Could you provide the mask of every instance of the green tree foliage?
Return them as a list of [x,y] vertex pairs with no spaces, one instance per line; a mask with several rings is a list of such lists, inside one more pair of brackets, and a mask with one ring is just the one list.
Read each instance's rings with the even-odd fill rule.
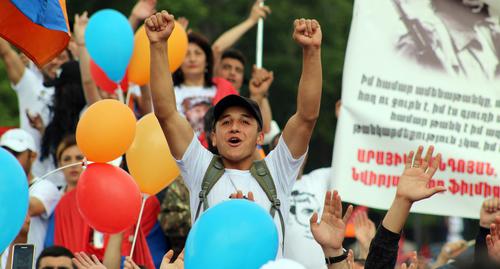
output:
[[[275,119],[282,127],[295,110],[297,87],[301,70],[301,49],[291,40],[292,26],[294,18],[316,18],[320,22],[323,33],[323,45],[322,49],[324,88],[322,99],[321,115],[315,130],[311,144],[309,160],[306,170],[330,165],[336,122],[334,110],[336,101],[340,98],[341,84],[344,56],[350,26],[353,4],[353,0],[317,0],[301,1],[279,0],[269,0],[265,3],[271,7],[273,13],[265,20],[264,53],[264,65],[267,69],[274,70],[275,80],[271,89],[270,99]],[[177,17],[184,16],[190,20],[190,28],[197,32],[201,32],[213,41],[226,30],[242,21],[247,17],[253,0],[181,0],[177,1],[167,0],[158,0],[157,10],[167,9]],[[10,87],[3,64],[0,62],[0,126],[14,126],[18,124],[17,100],[15,94]],[[87,9],[91,13],[104,8],[112,8],[120,11],[127,16],[135,3],[135,0],[109,0],[103,1],[91,0],[85,1],[67,0],[68,17],[71,25],[75,13],[80,13]],[[246,72],[248,76],[255,58],[256,27],[250,31],[237,43],[236,47],[244,52],[248,61]]]

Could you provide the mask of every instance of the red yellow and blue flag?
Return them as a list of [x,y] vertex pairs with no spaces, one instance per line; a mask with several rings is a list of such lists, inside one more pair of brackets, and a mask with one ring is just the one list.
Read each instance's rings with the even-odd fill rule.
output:
[[19,49],[37,65],[42,66],[47,63],[65,49],[70,39],[70,33],[67,16],[65,0],[0,0],[0,36],[8,41]]

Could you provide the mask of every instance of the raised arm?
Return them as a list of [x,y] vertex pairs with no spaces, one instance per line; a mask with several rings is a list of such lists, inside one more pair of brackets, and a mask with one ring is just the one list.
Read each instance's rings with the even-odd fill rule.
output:
[[194,132],[189,123],[177,110],[172,77],[169,68],[167,48],[167,41],[174,28],[174,16],[165,11],[163,11],[151,16],[145,21],[146,32],[150,42],[151,64],[151,76],[150,85],[153,103],[154,112],[162,128],[170,148],[170,150],[174,158],[181,159],[193,138]]
[[134,31],[142,24],[144,20],[156,12],[156,8],[157,0],[138,0],[136,4],[134,6],[129,17],[129,22],[131,26]]
[[221,52],[221,53],[227,49],[231,47],[249,30],[257,23],[260,18],[265,18],[271,11],[268,6],[259,6],[264,0],[256,0],[252,7],[249,17],[239,24],[233,27],[222,34],[213,44],[212,48],[215,48]]
[[252,77],[249,83],[250,99],[251,99],[257,102],[261,110],[263,121],[263,132],[267,134],[270,130],[270,126],[272,119],[272,113],[270,105],[268,98],[267,99],[270,86],[274,80],[274,76],[272,71],[270,72],[263,68],[257,68],[254,64],[252,72]]
[[[313,214],[310,219],[310,228],[315,240],[321,247],[324,253],[325,257],[330,258],[335,257],[339,257],[343,255],[343,250],[342,246],[345,235],[346,226],[353,210],[352,204],[348,207],[344,216],[342,218],[342,208],[341,199],[337,191],[327,191],[325,198],[322,216],[320,221],[318,224],[318,213]],[[345,268],[347,265],[346,260],[328,265],[328,269],[336,269]]]
[[322,38],[322,34],[319,23],[315,20],[299,19],[301,20],[295,20],[293,38],[303,49],[303,62],[302,73],[299,84],[297,102],[297,111],[288,121],[283,131],[283,137],[293,157],[297,158],[301,156],[306,152],[316,121],[319,116],[322,88],[321,42]]
[[0,57],[5,64],[8,78],[13,84],[17,84],[21,79],[25,69],[26,68],[21,59],[19,55],[10,45],[7,41],[0,37]]
[[440,154],[431,162],[433,151],[433,146],[429,148],[424,159],[422,157],[423,148],[421,145],[418,149],[414,161],[414,151],[410,152],[403,174],[400,178],[394,200],[375,236],[371,243],[365,266],[367,268],[394,268],[396,262],[398,250],[398,243],[400,238],[400,234],[406,221],[413,203],[430,197],[439,192],[447,190],[444,186],[428,187],[429,182],[435,173],[441,160]]
[[85,45],[85,37],[84,39],[85,32],[89,19],[85,10],[81,15],[75,14],[73,30],[74,29],[75,40],[78,46],[79,62],[82,84],[83,89],[86,101],[89,106],[98,101],[102,99],[99,93],[99,91],[91,75],[90,70],[90,57]]

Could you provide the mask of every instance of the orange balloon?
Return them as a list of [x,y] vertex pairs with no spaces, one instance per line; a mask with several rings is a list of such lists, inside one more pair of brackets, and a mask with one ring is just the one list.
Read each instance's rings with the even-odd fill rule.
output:
[[137,122],[136,135],[134,140],[127,152],[126,157],[127,163],[130,173],[139,186],[142,193],[154,195],[163,189],[171,183],[178,177],[180,172],[174,159],[171,154],[166,139],[158,121],[154,114],[150,113],[143,117]]
[[136,125],[136,120],[132,111],[124,104],[116,100],[106,99],[95,103],[86,110],[78,122],[76,133],[76,138],[78,146],[82,152],[89,161],[98,162],[102,163],[111,161],[119,157],[125,153],[133,141],[135,135]]
[[[148,83],[150,79],[150,56],[149,41],[143,24],[137,31],[134,38],[134,50],[128,69],[128,80],[138,85],[144,85]],[[174,29],[168,40],[168,48],[169,66],[172,73],[182,65],[187,51],[188,43],[188,37],[183,27],[176,21]]]

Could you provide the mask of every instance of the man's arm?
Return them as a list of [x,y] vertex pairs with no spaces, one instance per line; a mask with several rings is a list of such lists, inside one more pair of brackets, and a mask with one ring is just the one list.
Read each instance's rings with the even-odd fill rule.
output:
[[15,85],[19,82],[26,68],[23,63],[19,55],[10,45],[6,40],[0,38],[0,56],[2,60],[6,65],[7,75],[10,81]]
[[134,6],[129,17],[129,22],[133,30],[135,31],[140,25],[144,20],[156,12],[156,8],[157,0],[138,0],[136,4]]
[[82,86],[86,101],[89,106],[96,102],[100,101],[102,99],[99,93],[99,91],[91,75],[90,68],[90,57],[85,45],[85,40],[84,35],[89,19],[85,10],[81,15],[75,14],[74,21],[74,32],[75,40],[78,46],[79,62],[82,84]]
[[140,87],[141,96],[139,99],[138,105],[140,109],[142,115],[145,115],[149,113],[153,112],[152,100],[151,99],[151,92],[150,88],[148,84],[145,85],[141,86]]
[[180,160],[183,156],[193,138],[194,133],[188,121],[177,111],[172,77],[169,69],[167,49],[167,41],[174,28],[174,16],[169,14],[166,10],[151,16],[145,22],[146,32],[150,41],[151,65],[151,81],[150,81],[154,112],[162,128],[170,148],[171,153],[175,159]]
[[212,48],[215,48],[222,53],[224,51],[235,44],[241,37],[257,23],[260,18],[265,18],[271,11],[268,6],[259,6],[264,0],[256,0],[252,7],[249,17],[239,24],[230,29],[225,32],[213,43]]
[[41,215],[46,212],[46,209],[44,205],[38,198],[34,197],[30,197],[29,200],[29,205],[28,214],[32,217],[33,217]]
[[415,159],[413,161],[414,151],[410,152],[403,174],[400,178],[397,188],[396,195],[394,200],[375,236],[371,243],[365,266],[367,268],[393,268],[396,262],[398,249],[398,244],[400,237],[400,233],[403,228],[413,203],[430,197],[435,194],[447,190],[442,186],[438,186],[431,188],[427,187],[429,182],[436,171],[442,156],[439,153],[430,166],[433,152],[433,146],[429,148],[424,159],[422,159],[423,146],[419,146]]
[[252,77],[249,83],[250,98],[259,104],[263,120],[263,131],[266,135],[270,130],[270,126],[272,119],[272,113],[269,101],[267,97],[268,95],[269,89],[274,79],[273,71],[270,72],[263,68],[257,68],[254,64],[252,72]]
[[319,23],[315,20],[309,20],[302,19],[295,20],[293,38],[303,48],[303,62],[302,73],[298,88],[297,107],[297,111],[288,121],[283,131],[283,138],[287,145],[293,157],[297,158],[301,156],[306,152],[316,121],[319,116],[322,88],[321,42],[322,35]]

